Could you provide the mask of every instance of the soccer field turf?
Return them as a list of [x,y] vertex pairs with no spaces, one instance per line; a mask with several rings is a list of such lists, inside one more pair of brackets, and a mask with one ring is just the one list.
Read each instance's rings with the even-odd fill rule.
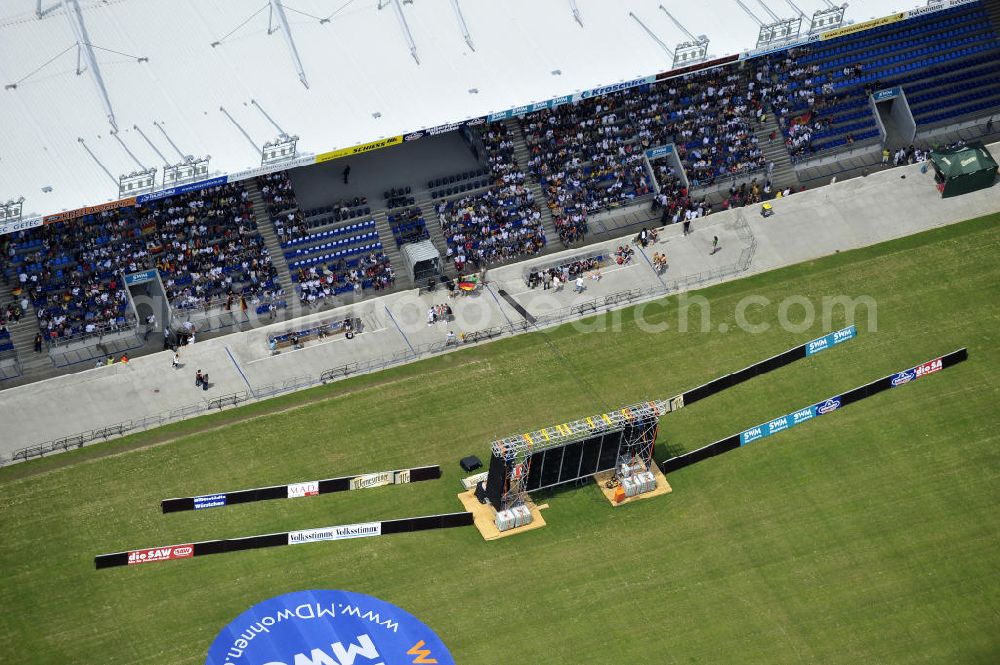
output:
[[[621,312],[619,330],[587,332],[574,325],[505,340],[0,471],[0,663],[201,663],[216,633],[243,610],[264,599],[303,588],[345,589],[377,596],[412,612],[440,635],[461,665],[612,663],[995,663],[1000,657],[1000,500],[998,305],[1000,289],[1000,214],[701,290],[711,304],[710,332],[678,332],[674,307],[646,306],[647,322],[668,321],[667,332],[640,331],[631,309]],[[490,440],[647,398],[667,397],[826,333],[820,321],[796,333],[776,327],[778,303],[788,295],[872,297],[877,304],[877,331],[861,309],[856,339],[666,416],[661,422],[659,458],[693,448],[965,345],[971,355],[966,363],[668,476],[673,494],[612,509],[594,485],[546,494],[545,528],[487,544],[470,528],[233,553],[147,566],[94,570],[93,555],[125,549],[461,510],[458,458],[473,452],[486,460]],[[445,468],[443,480],[287,501],[274,501],[162,516],[159,499],[435,463]],[[766,296],[773,304],[749,309],[748,319],[773,325],[754,335],[735,326],[735,305],[749,295]]]

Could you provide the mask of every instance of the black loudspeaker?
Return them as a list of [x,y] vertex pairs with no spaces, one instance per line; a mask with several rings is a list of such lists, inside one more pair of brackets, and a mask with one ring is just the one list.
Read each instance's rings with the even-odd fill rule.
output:
[[463,470],[467,472],[473,471],[482,467],[482,463],[478,457],[474,455],[470,455],[461,459],[460,464]]
[[474,494],[477,500],[482,504],[488,503],[488,498],[486,493],[485,482],[481,481],[482,482],[477,483],[475,487]]

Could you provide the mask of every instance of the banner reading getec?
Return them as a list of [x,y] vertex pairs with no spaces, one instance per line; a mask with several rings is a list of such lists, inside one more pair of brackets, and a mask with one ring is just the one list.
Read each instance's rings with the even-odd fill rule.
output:
[[299,665],[303,663],[339,665],[410,665],[414,663],[436,663],[440,665],[454,665],[455,661],[439,637],[419,619],[390,603],[367,595],[337,590],[311,590],[288,593],[259,603],[241,614],[218,634],[208,650],[206,665]]

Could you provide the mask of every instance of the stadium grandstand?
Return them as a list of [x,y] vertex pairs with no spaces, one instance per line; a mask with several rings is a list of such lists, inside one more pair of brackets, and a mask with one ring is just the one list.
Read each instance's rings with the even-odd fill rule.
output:
[[[996,662],[1000,650],[998,569],[996,319],[1000,273],[1000,0],[704,0],[695,4],[656,0],[211,0],[6,0],[0,3],[0,557],[1,663],[195,663],[210,665],[708,663]],[[643,626],[660,628],[654,641],[637,635]]]
[[[0,60],[6,80],[0,110],[7,119],[0,199],[8,199],[0,229],[2,387],[87,368],[123,355],[139,356],[189,341],[251,328],[257,320],[285,320],[394,292],[454,285],[465,275],[635,233],[642,227],[692,223],[717,211],[759,203],[889,166],[925,161],[934,146],[997,135],[992,118],[1000,104],[997,2],[949,0],[883,16],[890,3],[865,3],[871,18],[825,5],[794,16],[797,33],[783,36],[743,5],[716,35],[693,37],[685,26],[708,30],[706,8],[624,12],[599,3],[586,10],[531,6],[538,20],[526,26],[517,13],[475,6],[459,11],[460,32],[422,3],[409,4],[393,18],[386,3],[350,3],[323,13],[320,0],[292,9],[274,1],[255,15],[233,1],[198,7],[197,29],[180,34],[172,26],[196,9],[186,1],[169,10],[152,2],[6,3],[0,15]],[[378,29],[386,38],[378,54],[330,75],[316,64],[322,57],[352,63],[361,33]],[[596,62],[579,30],[621,44]],[[521,48],[497,48],[514,31],[535,50],[529,66]],[[19,45],[50,43],[53,57]],[[72,106],[54,102],[65,95],[80,100]],[[260,164],[246,169],[251,146]],[[664,41],[687,36],[675,49]]]

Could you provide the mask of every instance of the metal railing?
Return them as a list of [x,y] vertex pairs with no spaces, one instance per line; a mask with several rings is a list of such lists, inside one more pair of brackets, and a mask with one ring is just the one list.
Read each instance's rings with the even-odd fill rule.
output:
[[50,350],[59,350],[60,347],[66,347],[73,344],[80,343],[82,347],[89,340],[96,340],[97,344],[101,342],[105,336],[115,335],[135,330],[137,325],[135,319],[129,315],[124,324],[113,326],[109,324],[103,324],[96,330],[90,333],[81,333],[67,337],[49,338],[43,331],[43,336]]

